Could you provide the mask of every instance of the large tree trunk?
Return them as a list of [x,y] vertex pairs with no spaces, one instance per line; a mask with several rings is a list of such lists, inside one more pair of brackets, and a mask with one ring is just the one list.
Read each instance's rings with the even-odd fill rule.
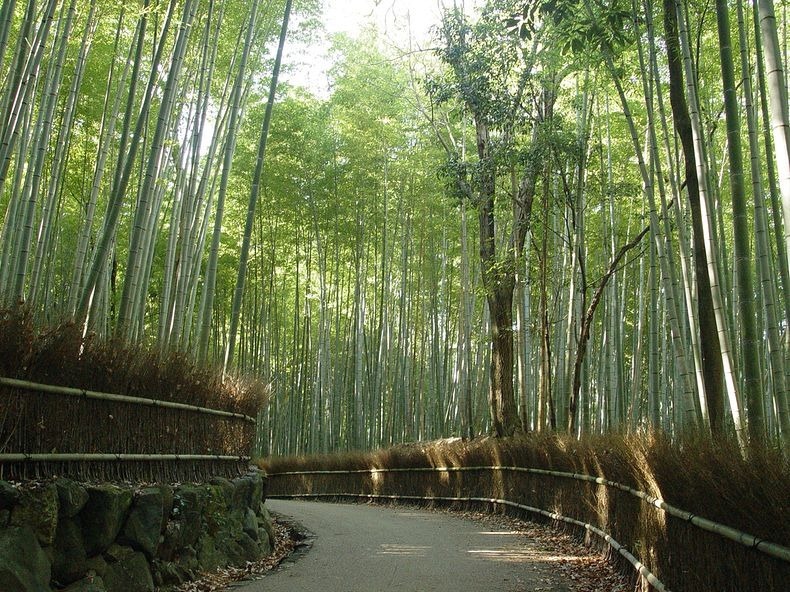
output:
[[686,183],[692,219],[694,259],[698,298],[697,302],[703,375],[710,424],[713,433],[720,433],[723,427],[724,411],[723,368],[710,283],[707,270],[708,261],[705,250],[703,222],[700,204],[699,181],[697,175],[693,136],[689,112],[685,96],[681,54],[678,39],[678,27],[674,0],[664,0],[664,22],[669,66],[670,98],[675,128],[680,139],[683,149]]
[[489,131],[485,122],[476,116],[477,149],[481,167],[478,212],[480,227],[480,252],[483,282],[491,315],[491,357],[489,395],[490,409],[494,431],[499,437],[514,435],[518,426],[518,417],[514,398],[513,381],[513,315],[512,308],[515,285],[515,269],[500,264],[496,254],[494,206],[496,169],[491,157]]
[[503,278],[503,283],[488,294],[488,302],[491,315],[491,354],[490,375],[491,379],[489,397],[492,421],[497,436],[512,436],[518,429],[518,418],[514,395],[513,382],[514,355],[513,338],[513,283]]

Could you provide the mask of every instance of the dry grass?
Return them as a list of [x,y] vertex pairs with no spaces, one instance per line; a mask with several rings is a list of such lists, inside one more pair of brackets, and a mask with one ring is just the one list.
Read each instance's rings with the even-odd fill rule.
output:
[[[255,416],[265,402],[268,389],[259,382],[237,378],[223,379],[220,368],[196,366],[186,354],[178,352],[162,352],[114,339],[102,340],[93,335],[84,336],[73,322],[45,328],[36,328],[28,311],[23,308],[0,311],[0,376],[36,382],[193,405]],[[86,400],[0,387],[0,452],[51,453],[204,454],[230,456],[247,456],[253,445],[255,426],[244,421],[175,410],[97,400]],[[216,474],[237,473],[239,468],[209,463],[104,463],[56,465],[3,463],[2,474],[5,478],[26,478],[54,472],[80,477],[144,478],[148,480],[197,478],[206,473]]]
[[500,498],[553,511],[601,527],[633,552],[673,591],[783,592],[790,578],[790,565],[669,516],[626,492],[613,488],[565,478],[501,471],[389,473],[372,475],[275,476],[277,472],[319,469],[510,465],[589,474],[627,485],[663,499],[682,509],[782,545],[790,546],[790,468],[779,450],[754,447],[744,459],[735,443],[690,436],[676,444],[659,435],[636,437],[612,436],[581,441],[550,434],[537,434],[514,440],[480,439],[469,441],[444,441],[398,447],[367,454],[271,459],[263,464],[270,473],[269,494],[344,492],[402,495]]

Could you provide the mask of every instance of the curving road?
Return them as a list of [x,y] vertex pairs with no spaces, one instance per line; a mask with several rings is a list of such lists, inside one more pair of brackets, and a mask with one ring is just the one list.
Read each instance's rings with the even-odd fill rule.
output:
[[405,508],[321,503],[309,501],[267,500],[266,504],[273,511],[294,519],[315,535],[312,549],[295,563],[286,563],[278,570],[260,580],[233,587],[234,592],[484,592],[492,591],[569,592],[569,587],[551,570],[558,558],[539,548],[521,535],[490,524],[448,514]]

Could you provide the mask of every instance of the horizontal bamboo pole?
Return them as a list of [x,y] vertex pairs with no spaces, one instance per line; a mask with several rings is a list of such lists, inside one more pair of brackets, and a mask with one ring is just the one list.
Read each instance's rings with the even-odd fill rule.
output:
[[257,423],[255,418],[239,413],[201,407],[182,403],[131,396],[99,392],[82,389],[37,383],[16,379],[0,377],[0,386],[44,393],[135,404],[155,407],[175,409],[242,420],[252,423]]
[[[658,578],[632,554],[617,541],[604,531],[590,524],[552,512],[538,508],[521,504],[507,500],[494,498],[434,496],[430,497],[399,495],[363,494],[337,493],[305,493],[307,494],[275,495],[268,494],[267,499],[310,498],[329,498],[338,497],[391,500],[396,501],[423,501],[468,502],[488,503],[504,505],[532,513],[536,513],[550,518],[579,526],[597,535],[605,541],[616,551],[634,566],[637,572],[659,592],[670,592]],[[270,477],[278,474],[271,474]]]
[[251,457],[241,456],[202,455],[182,454],[150,454],[98,453],[0,453],[0,462],[62,462],[83,461],[87,462],[110,461],[218,461],[249,462]]
[[706,519],[675,507],[661,499],[632,488],[626,485],[589,475],[533,468],[495,465],[497,466],[447,467],[381,468],[329,471],[300,471],[273,473],[269,477],[281,475],[359,474],[393,473],[402,472],[457,472],[491,470],[520,472],[546,476],[579,480],[615,488],[635,496],[672,516],[685,521],[703,530],[708,531],[786,562],[790,562],[790,548],[754,536],[723,524]]

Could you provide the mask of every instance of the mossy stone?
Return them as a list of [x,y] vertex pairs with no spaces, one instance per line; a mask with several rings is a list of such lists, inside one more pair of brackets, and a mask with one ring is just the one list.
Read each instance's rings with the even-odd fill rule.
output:
[[53,549],[52,578],[61,585],[70,584],[84,577],[87,570],[87,555],[83,543],[80,525],[74,519],[64,518],[59,521]]
[[135,549],[143,552],[149,557],[154,556],[160,540],[164,509],[162,491],[158,488],[147,488],[139,492],[135,497],[120,536],[120,542],[128,544]]
[[233,506],[237,508],[244,507],[253,509],[257,508],[260,503],[263,499],[264,491],[264,484],[263,473],[259,471],[254,471],[232,481],[233,489],[234,487],[232,502]]
[[19,492],[17,488],[9,482],[0,480],[0,509],[9,509],[17,503],[19,499]]
[[160,485],[158,488],[162,496],[163,506],[163,515],[160,532],[164,531],[166,523],[170,518],[174,502],[174,488],[168,485]]
[[175,541],[176,548],[193,546],[203,530],[203,513],[208,497],[207,487],[193,485],[182,485],[175,491],[173,509],[171,513],[173,520],[179,522],[179,539]]
[[36,533],[28,526],[12,526],[0,531],[0,590],[19,592],[40,592],[48,590],[51,576],[51,565],[47,556],[42,550]]
[[258,520],[255,512],[251,509],[247,508],[243,517],[242,526],[242,531],[254,540],[258,541]]
[[61,515],[67,518],[71,518],[75,516],[80,512],[87,502],[89,498],[87,490],[81,485],[69,479],[63,478],[55,480],[55,485],[57,489]]
[[152,565],[152,574],[154,583],[157,587],[168,586],[177,586],[184,583],[190,579],[190,575],[187,571],[177,564],[172,562],[167,562],[155,560]]
[[143,554],[130,549],[126,552],[117,554],[117,561],[108,563],[106,572],[103,577],[106,592],[153,592],[154,586],[152,577],[148,562]]
[[64,592],[107,592],[103,579],[99,576],[89,576],[71,584],[62,591]]
[[59,508],[59,501],[55,484],[49,483],[20,491],[18,504],[13,507],[11,517],[11,524],[15,526],[31,526],[42,546],[49,546],[53,544],[57,528]]
[[81,524],[86,551],[89,556],[97,555],[109,547],[117,537],[124,523],[128,511],[132,502],[132,492],[128,489],[124,489],[111,485],[90,486],[87,490],[89,498],[79,515]]
[[206,501],[203,511],[203,515],[208,533],[214,535],[222,526],[230,506],[232,492],[232,488],[221,485],[209,485],[206,489],[207,492]]
[[275,546],[276,542],[276,535],[270,513],[263,503],[260,504],[258,518],[259,524],[266,532],[269,544],[269,550],[263,553],[268,555]]
[[212,571],[227,565],[229,561],[227,555],[217,548],[215,539],[211,536],[206,534],[201,537],[197,544],[196,548],[198,565],[198,569],[202,571]]

